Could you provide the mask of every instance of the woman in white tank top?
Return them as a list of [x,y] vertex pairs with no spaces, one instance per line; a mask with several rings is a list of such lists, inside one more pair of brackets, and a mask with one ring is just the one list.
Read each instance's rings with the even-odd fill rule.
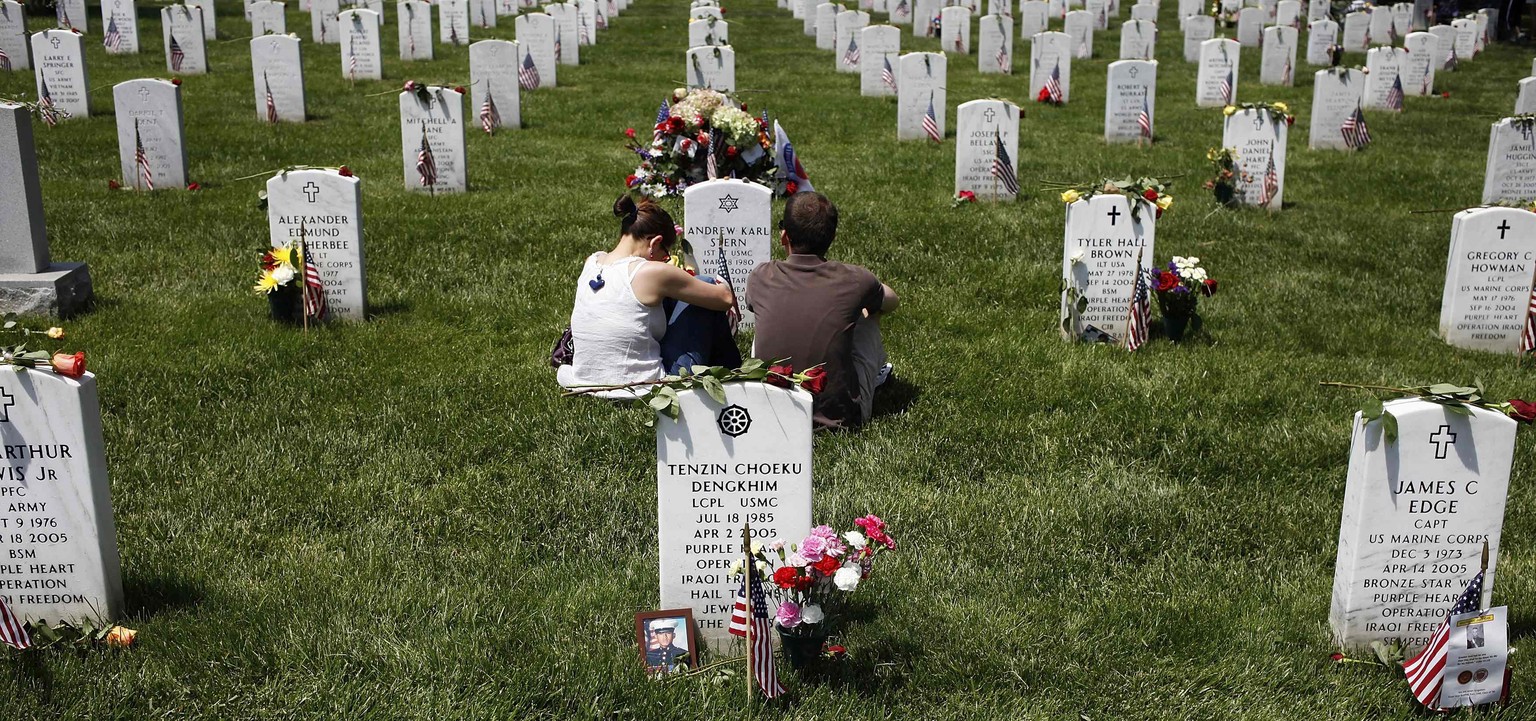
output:
[[[682,365],[738,365],[741,359],[724,312],[736,305],[730,286],[697,278],[666,262],[676,241],[676,227],[667,212],[648,200],[635,201],[626,194],[614,204],[614,214],[621,220],[620,238],[612,250],[589,255],[578,279],[571,321],[573,356],[571,364],[558,367],[557,379],[565,387],[626,384],[658,379]],[[687,303],[686,311],[667,313],[671,300]]]

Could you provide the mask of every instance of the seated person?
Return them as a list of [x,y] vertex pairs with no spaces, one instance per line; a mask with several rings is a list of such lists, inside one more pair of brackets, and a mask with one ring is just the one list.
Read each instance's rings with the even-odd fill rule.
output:
[[837,231],[838,208],[820,193],[804,192],[789,197],[781,224],[780,243],[788,253],[787,260],[765,263],[752,272],[747,285],[747,305],[756,315],[755,356],[769,360],[785,359],[798,371],[824,364],[827,384],[814,400],[814,418],[819,428],[853,428],[870,419],[875,389],[890,376],[879,325],[880,315],[894,311],[899,303],[895,293],[864,268],[825,259]]
[[[730,329],[727,311],[736,308],[733,290],[723,281],[698,278],[667,262],[677,237],[674,221],[667,212],[646,198],[637,202],[626,194],[615,202],[613,212],[620,220],[620,236],[613,250],[589,255],[577,281],[571,321],[572,363],[558,367],[557,380],[566,388],[654,381],[685,366],[706,365],[740,366],[741,357]],[[599,393],[628,398],[628,393]]]

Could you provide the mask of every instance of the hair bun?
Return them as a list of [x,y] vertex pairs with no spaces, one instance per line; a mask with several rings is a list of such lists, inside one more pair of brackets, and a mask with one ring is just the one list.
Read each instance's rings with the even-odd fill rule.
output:
[[621,220],[622,225],[628,225],[634,222],[638,216],[638,208],[632,197],[627,194],[623,194],[615,202],[612,209],[613,215]]

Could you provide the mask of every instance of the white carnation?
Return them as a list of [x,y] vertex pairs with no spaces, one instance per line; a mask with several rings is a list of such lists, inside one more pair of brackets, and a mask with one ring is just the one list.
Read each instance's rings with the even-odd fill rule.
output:
[[825,615],[822,609],[817,605],[806,605],[801,608],[801,622],[811,624],[820,623],[825,619]]
[[280,265],[272,271],[273,278],[279,285],[286,284],[294,278],[295,272],[292,267],[285,265]]
[[843,534],[844,539],[846,540],[849,546],[856,550],[863,550],[868,544],[867,539],[863,533],[858,531],[850,531]]
[[840,590],[847,591],[852,591],[856,589],[862,579],[862,571],[860,567],[855,564],[849,564],[838,569],[835,573],[833,579],[834,583]]

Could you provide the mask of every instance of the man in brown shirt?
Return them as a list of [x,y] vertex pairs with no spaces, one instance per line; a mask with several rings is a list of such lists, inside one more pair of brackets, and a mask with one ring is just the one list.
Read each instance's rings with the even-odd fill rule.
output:
[[785,359],[799,371],[823,364],[827,374],[825,388],[814,400],[814,418],[819,427],[842,428],[856,427],[869,419],[875,389],[889,372],[879,326],[879,315],[895,310],[899,301],[895,293],[862,267],[825,259],[836,233],[838,214],[836,206],[820,193],[804,192],[789,197],[781,224],[780,243],[788,254],[787,260],[765,263],[752,272],[747,285],[747,305],[756,315],[755,357],[771,360]]

